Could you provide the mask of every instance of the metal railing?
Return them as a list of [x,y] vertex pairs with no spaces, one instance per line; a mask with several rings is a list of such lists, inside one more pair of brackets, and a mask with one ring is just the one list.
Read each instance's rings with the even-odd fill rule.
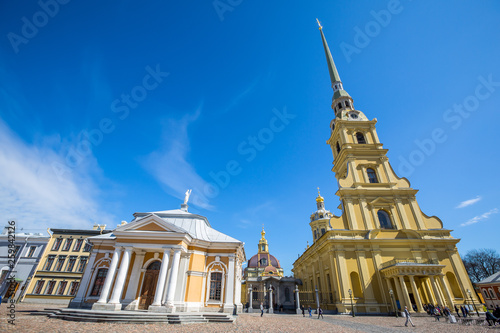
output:
[[405,264],[412,265],[416,264],[423,265],[435,265],[439,264],[438,260],[436,259],[417,259],[409,258],[407,259],[394,259],[384,263],[381,265],[381,269],[398,264]]

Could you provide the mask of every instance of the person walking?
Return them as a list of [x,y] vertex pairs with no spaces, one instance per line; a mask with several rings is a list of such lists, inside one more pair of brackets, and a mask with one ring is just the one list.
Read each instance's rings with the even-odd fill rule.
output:
[[435,307],[434,310],[434,315],[437,321],[440,321],[440,315],[439,311],[437,307]]
[[301,308],[302,312],[304,318],[305,316],[305,309],[304,305],[301,305]]
[[322,319],[324,319],[323,315],[323,311],[321,307],[319,307],[318,310],[318,320],[320,317],[320,315]]
[[312,317],[312,309],[309,305],[308,309],[309,317]]
[[454,307],[458,317],[460,317],[459,311],[456,305]]
[[466,313],[463,305],[460,306],[460,307],[462,314],[464,318],[466,317]]
[[408,310],[406,305],[404,311],[406,319],[405,326],[407,327],[409,321],[411,325],[413,326],[411,327],[415,327],[415,326],[412,321],[410,315],[409,311]]
[[262,302],[260,304],[261,316],[262,318],[264,311],[264,307]]

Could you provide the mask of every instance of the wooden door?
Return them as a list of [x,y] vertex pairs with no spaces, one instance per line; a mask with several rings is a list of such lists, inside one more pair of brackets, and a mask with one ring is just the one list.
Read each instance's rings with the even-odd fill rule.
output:
[[161,264],[159,261],[157,261],[149,265],[145,273],[144,280],[142,288],[140,301],[139,305],[139,309],[148,309],[149,305],[153,303],[154,298],[159,274],[159,271]]

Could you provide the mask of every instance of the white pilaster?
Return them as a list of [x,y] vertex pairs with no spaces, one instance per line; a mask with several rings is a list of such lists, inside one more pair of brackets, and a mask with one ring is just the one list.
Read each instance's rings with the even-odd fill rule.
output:
[[91,281],[90,280],[92,274],[94,270],[94,264],[97,254],[97,252],[92,251],[92,252],[86,265],[76,296],[70,303],[70,307],[74,307],[79,306],[75,303],[80,303],[84,300],[85,294]]
[[129,282],[125,297],[123,302],[131,302],[137,298],[137,291],[143,263],[145,254],[145,252],[141,251],[140,252],[136,252]]
[[123,254],[118,274],[113,291],[112,297],[109,301],[110,304],[120,304],[120,299],[123,292],[124,285],[129,266],[130,262],[130,258],[132,250],[132,248],[126,248]]

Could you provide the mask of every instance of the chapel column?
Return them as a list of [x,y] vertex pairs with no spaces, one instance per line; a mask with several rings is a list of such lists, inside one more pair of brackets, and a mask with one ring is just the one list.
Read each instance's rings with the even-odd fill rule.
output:
[[253,311],[253,288],[251,284],[249,288],[249,302],[248,313],[252,313]]
[[234,306],[234,283],[235,277],[234,273],[235,269],[235,259],[234,255],[230,255],[229,260],[228,271],[226,275],[227,282],[225,288],[225,295],[224,312],[230,312],[232,313]]
[[410,282],[412,290],[415,300],[418,312],[424,312],[420,295],[419,295],[417,287],[413,275],[409,275]]
[[104,284],[101,293],[101,295],[97,303],[104,304],[108,303],[107,302],[111,286],[115,276],[121,250],[121,248],[115,248],[109,269],[108,270]]
[[135,252],[134,262],[132,267],[131,274],[129,282],[125,296],[123,302],[130,302],[134,301],[137,297],[137,291],[142,267],[144,260],[145,252],[141,250],[137,251],[139,252]]
[[299,314],[301,313],[300,304],[299,293],[299,289],[297,284],[295,289],[296,299],[296,313]]
[[169,312],[175,312],[175,308],[174,301],[175,292],[178,276],[178,268],[179,268],[181,249],[175,249],[174,251],[171,270],[170,276],[170,280],[168,281],[167,292],[167,300],[166,305]]
[[436,295],[435,297],[431,291],[430,282],[430,277],[426,277],[424,280],[424,284],[427,292],[429,296],[429,301],[432,305],[436,305],[437,304],[437,300]]
[[[125,281],[129,266],[131,253],[133,248],[126,248],[123,254],[118,274],[113,291],[112,297],[109,301],[110,304],[115,304],[119,305],[121,296],[123,291]],[[121,305],[120,308],[121,310]]]
[[165,248],[163,254],[160,271],[157,283],[154,299],[153,304],[152,302],[151,307],[161,307],[162,295],[163,295],[164,289],[167,273],[169,257],[170,248]]
[[341,297],[339,284],[339,280],[337,277],[337,271],[335,263],[334,252],[335,248],[332,248],[330,252],[329,250],[330,264],[330,275],[334,285],[332,292],[334,296],[334,302],[341,301]]

